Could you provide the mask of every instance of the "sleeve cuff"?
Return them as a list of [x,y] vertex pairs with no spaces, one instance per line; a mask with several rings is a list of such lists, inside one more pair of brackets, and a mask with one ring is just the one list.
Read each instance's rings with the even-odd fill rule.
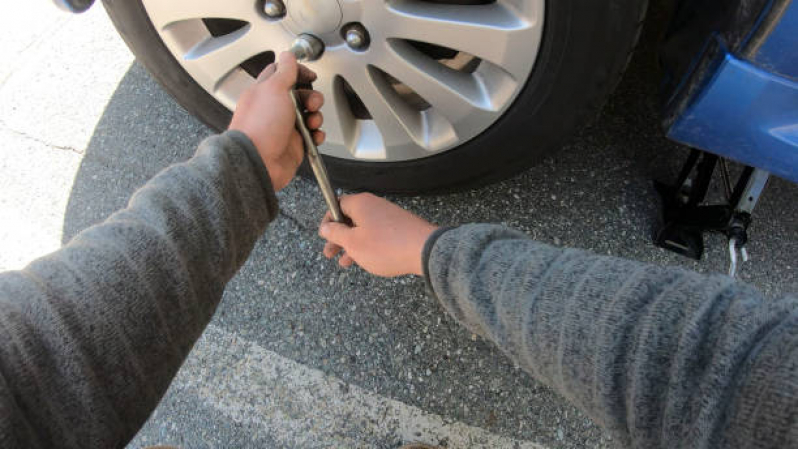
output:
[[440,237],[446,232],[455,229],[455,226],[448,226],[444,227],[440,227],[431,234],[425,243],[422,252],[422,265],[425,284],[429,295],[432,297],[437,299],[431,280],[429,266],[429,260],[435,244]]
[[247,135],[237,130],[227,130],[224,134],[232,140],[239,148],[243,149],[253,168],[263,188],[269,213],[271,217],[276,217],[279,210],[278,202],[270,176],[255,145]]

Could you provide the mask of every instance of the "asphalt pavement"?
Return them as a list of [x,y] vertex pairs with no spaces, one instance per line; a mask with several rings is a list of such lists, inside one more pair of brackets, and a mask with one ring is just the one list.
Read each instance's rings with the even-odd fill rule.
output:
[[[186,447],[363,447],[392,448],[414,439],[454,447],[613,447],[612,442],[588,418],[514,366],[495,347],[463,329],[425,294],[423,282],[418,278],[378,279],[356,268],[343,270],[323,259],[316,229],[325,207],[315,183],[300,178],[279,194],[282,212],[255,247],[248,262],[229,285],[211,326],[190,356],[162,404],[129,447],[168,443]],[[0,189],[0,269],[14,269],[55,248],[124,205],[131,194],[162,168],[190,157],[200,140],[213,133],[183,110],[137,65],[99,7],[80,17],[63,16],[44,1],[0,18],[0,25],[13,31],[0,36],[0,55],[9,63],[0,68]],[[589,124],[557,154],[515,178],[477,190],[447,195],[392,198],[403,206],[441,225],[475,222],[505,223],[545,242],[664,265],[682,266],[704,272],[724,272],[729,264],[723,238],[710,236],[704,261],[695,262],[654,247],[649,237],[658,220],[658,200],[651,181],[674,177],[687,150],[664,139],[658,125],[656,24],[650,25],[626,76],[596,122]],[[761,288],[771,298],[798,289],[795,255],[798,251],[798,185],[773,178],[756,210],[749,248],[752,260],[743,266],[741,278]]]

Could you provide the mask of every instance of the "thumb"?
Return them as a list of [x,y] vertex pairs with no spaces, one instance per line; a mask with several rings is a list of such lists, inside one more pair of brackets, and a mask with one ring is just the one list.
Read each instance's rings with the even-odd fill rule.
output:
[[319,233],[321,237],[328,241],[346,249],[349,243],[351,243],[351,238],[352,228],[344,224],[335,222],[324,222],[319,229]]
[[298,69],[298,64],[295,56],[289,52],[282,52],[279,56],[277,67],[277,70],[274,76],[276,81],[282,86],[286,88],[292,88],[297,83]]

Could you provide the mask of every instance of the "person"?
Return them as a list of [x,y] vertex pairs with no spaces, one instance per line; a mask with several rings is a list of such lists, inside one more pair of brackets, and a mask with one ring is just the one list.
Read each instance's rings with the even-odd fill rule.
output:
[[[327,241],[323,253],[345,267],[355,264],[378,276],[423,275],[431,295],[462,324],[491,341],[524,370],[568,399],[610,432],[621,446],[644,448],[669,447],[794,447],[798,445],[798,301],[793,295],[767,301],[755,288],[721,275],[711,276],[542,244],[517,231],[485,223],[440,228],[370,193],[342,197],[342,208],[353,224],[349,226],[323,219],[318,233]],[[247,258],[254,244],[278,212],[276,193],[293,179],[303,155],[288,93],[297,80],[311,82],[315,76],[285,53],[241,97],[228,131],[205,140],[191,159],[166,169],[133,194],[127,207],[83,232],[58,251],[34,261],[22,270],[0,274],[0,447],[121,447],[128,443],[149,416],[219,304],[225,285]],[[309,112],[307,122],[319,144],[324,140],[321,94],[303,90],[301,97]]]

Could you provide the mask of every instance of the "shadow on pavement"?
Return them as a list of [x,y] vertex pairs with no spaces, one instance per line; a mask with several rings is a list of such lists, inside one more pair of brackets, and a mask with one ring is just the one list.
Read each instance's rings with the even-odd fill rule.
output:
[[125,206],[131,194],[159,171],[172,164],[190,158],[201,139],[211,134],[210,130],[183,110],[167,96],[139,64],[134,63],[120,81],[117,89],[110,99],[89,143],[74,182],[65,217],[63,239],[65,243],[84,228],[103,220],[114,211]]

